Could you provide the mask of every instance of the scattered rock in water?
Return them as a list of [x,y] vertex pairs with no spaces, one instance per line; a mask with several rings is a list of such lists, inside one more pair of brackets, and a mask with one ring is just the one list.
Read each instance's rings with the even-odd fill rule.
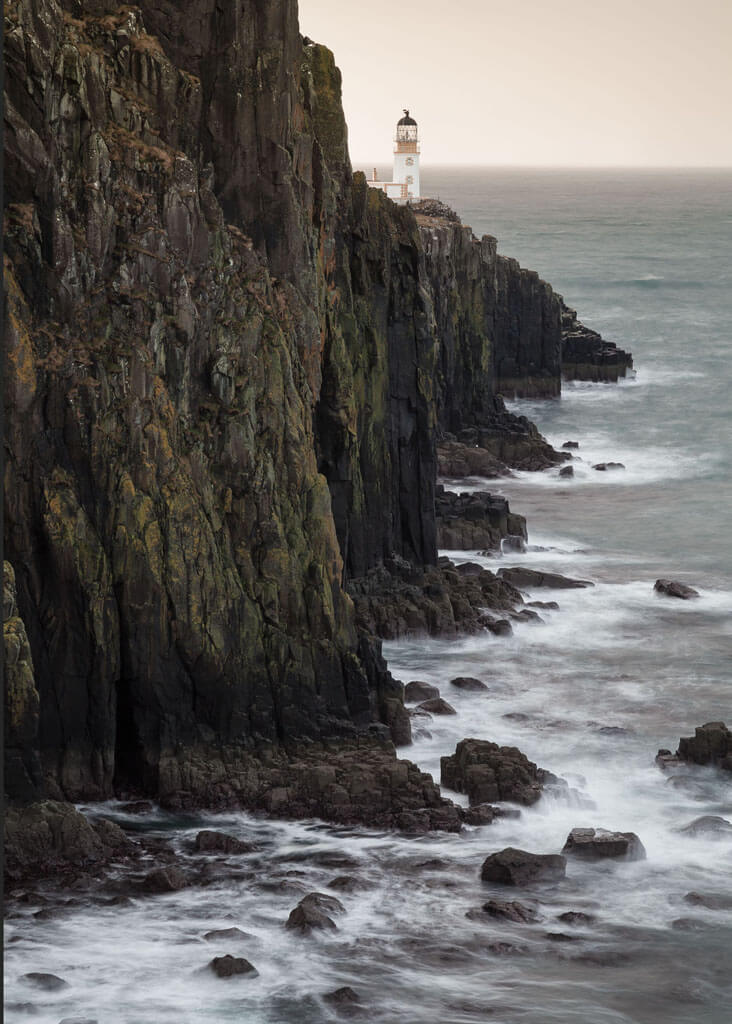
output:
[[686,600],[696,598],[700,596],[697,590],[687,585],[680,582],[667,579],[657,579],[654,585],[654,591],[665,596]]
[[708,835],[713,834],[728,835],[732,834],[732,822],[720,816],[706,815],[697,818],[693,821],[678,830],[682,834],[694,836],[699,835]]
[[490,917],[507,920],[518,923],[537,923],[541,919],[535,908],[516,901],[506,901],[490,900],[482,905],[482,910]]
[[482,803],[471,806],[465,811],[464,820],[466,824],[476,826],[491,824],[496,816],[497,808],[488,803]]
[[526,541],[524,537],[520,535],[510,534],[502,538],[501,543],[501,550],[505,553],[511,552],[518,553],[524,553],[526,550]]
[[323,1000],[335,1006],[352,1005],[356,1005],[360,1004],[360,997],[350,986],[344,986],[340,988],[323,995]]
[[695,729],[695,735],[691,737],[681,737],[676,756],[683,761],[690,762],[702,765],[712,764],[728,771],[732,771],[732,733],[723,722],[711,722]]
[[540,769],[515,747],[504,747],[488,741],[467,738],[458,743],[454,754],[441,758],[441,779],[442,785],[468,795],[470,806],[498,801],[509,801],[529,806],[540,800],[544,777]]
[[448,715],[457,714],[456,710],[446,701],[440,697],[436,697],[423,702],[418,705],[418,709],[429,712],[434,715]]
[[527,607],[534,608],[539,608],[547,610],[559,610],[560,607],[558,603],[554,601],[535,601],[527,602]]
[[258,971],[249,961],[244,958],[236,957],[229,954],[222,956],[213,958],[208,965],[209,969],[220,978],[229,978],[237,976],[248,976],[253,978],[258,976]]
[[582,936],[576,934],[572,934],[561,932],[545,932],[544,934],[547,939],[554,942],[573,942],[582,941]]
[[227,834],[221,832],[209,830],[202,830],[197,835],[195,841],[195,848],[197,852],[236,854],[249,853],[256,849],[254,845]]
[[515,621],[538,622],[543,622],[543,621],[537,612],[527,607],[515,612],[511,613],[511,619]]
[[217,929],[206,932],[203,937],[205,941],[241,941],[253,939],[255,937],[250,934],[236,927],[229,927],[231,928]]
[[732,910],[732,894],[722,893],[700,893],[694,891],[687,893],[684,897],[684,901],[692,905],[699,906],[712,910]]
[[69,987],[69,983],[54,974],[41,972],[32,972],[22,975],[21,979],[31,985],[39,989],[46,991],[58,991]]
[[567,924],[581,926],[588,925],[594,923],[595,917],[586,913],[578,911],[567,911],[557,916],[557,919]]
[[450,685],[467,692],[487,691],[488,687],[485,683],[478,679],[473,677],[456,677],[450,680]]
[[599,463],[592,466],[597,471],[612,471],[625,469],[624,464],[617,462],[608,462],[604,463]]
[[370,887],[367,882],[354,876],[346,875],[342,875],[334,878],[326,884],[328,888],[343,892],[350,893]]
[[623,737],[633,735],[633,730],[629,729],[625,727],[601,724],[594,721],[588,721],[587,726],[596,732],[601,735]]
[[480,624],[491,633],[497,636],[505,636],[512,635],[513,631],[510,621],[505,618],[496,619],[489,616],[482,616],[480,620]]
[[122,804],[116,809],[120,812],[133,815],[142,815],[154,812],[154,806],[152,802],[147,800],[137,800]]
[[559,476],[563,478],[569,478],[574,477],[574,469],[572,465],[568,465],[563,467],[559,469]]
[[337,930],[336,924],[328,914],[333,913],[344,913],[345,909],[338,899],[330,895],[319,893],[310,893],[302,899],[290,914],[285,926],[287,929],[297,931],[304,935],[309,934],[315,930]]
[[566,450],[574,450],[579,449],[580,446],[579,442],[570,440],[563,443],[561,447]]
[[174,866],[156,868],[149,872],[142,881],[141,888],[145,891],[151,893],[165,893],[179,891],[188,886],[187,876],[178,868]]
[[405,702],[416,703],[440,697],[440,692],[438,687],[423,681],[416,680],[408,682],[405,686],[404,695]]
[[574,828],[570,833],[561,853],[589,860],[597,860],[609,858],[622,859],[633,861],[646,859],[646,851],[637,835],[631,832],[614,832],[603,829],[587,828]]
[[506,582],[519,589],[547,588],[562,589],[579,589],[594,586],[591,581],[573,579],[554,573],[520,567],[507,567],[498,570],[497,575]]
[[481,877],[483,881],[492,882],[514,886],[524,886],[536,882],[550,882],[562,880],[566,875],[566,857],[555,854],[536,854],[510,847],[488,856],[481,867]]

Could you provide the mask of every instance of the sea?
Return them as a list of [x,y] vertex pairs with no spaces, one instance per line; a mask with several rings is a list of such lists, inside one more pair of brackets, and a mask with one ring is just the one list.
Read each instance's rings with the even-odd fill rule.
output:
[[[653,760],[705,722],[732,719],[732,171],[423,168],[423,193],[446,201],[476,233],[496,235],[500,249],[551,282],[585,324],[634,354],[636,374],[616,384],[568,383],[556,401],[509,401],[511,409],[531,417],[553,445],[576,440],[573,479],[560,478],[556,469],[498,480],[454,482],[460,490],[487,489],[504,495],[528,523],[528,550],[487,557],[474,552],[446,552],[457,560],[544,569],[593,582],[583,590],[536,590],[528,599],[557,601],[558,609],[540,609],[541,622],[515,623],[512,637],[472,636],[452,642],[422,638],[385,644],[384,653],[396,678],[436,683],[457,714],[432,718],[404,754],[439,779],[439,761],[465,736],[516,746],[537,764],[567,779],[570,787],[517,814],[455,835],[410,836],[309,822],[277,822],[245,814],[177,816],[158,810],[132,818],[113,803],[86,809],[172,842],[183,868],[194,860],[191,841],[201,827],[221,829],[258,844],[202,887],[115,903],[48,891],[50,914],[31,904],[14,904],[5,929],[6,1022],[56,1024],[67,1018],[110,1024],[317,1024],[349,1018],[385,1024],[726,1024],[732,1019],[732,834],[682,830],[702,815],[732,819],[732,779],[710,767],[690,767],[669,777]],[[480,882],[482,860],[503,847],[558,854],[575,826],[637,832],[648,855],[638,862],[569,862],[565,881],[512,890]],[[335,930],[305,938],[283,928],[290,910],[309,891],[336,894],[343,905]],[[229,953],[250,959],[259,976],[219,980],[204,968],[212,956]],[[478,913],[488,899],[517,900],[536,909],[535,923],[513,923]],[[690,602],[661,597],[653,591],[657,577],[692,585],[701,595]],[[34,989],[19,977],[33,971],[57,974],[68,986],[56,992]],[[452,677],[479,677],[489,689],[473,694],[449,685]],[[359,1002],[328,1002],[322,996],[347,985]],[[234,927],[243,935],[207,941],[206,932]],[[592,466],[612,460],[625,468],[601,473]],[[587,915],[580,925],[560,919],[567,911]]]

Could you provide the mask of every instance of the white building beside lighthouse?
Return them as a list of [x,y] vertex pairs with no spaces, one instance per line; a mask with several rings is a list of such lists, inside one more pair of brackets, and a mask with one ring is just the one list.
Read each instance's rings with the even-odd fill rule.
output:
[[367,183],[370,187],[381,189],[390,198],[400,203],[420,199],[419,146],[417,123],[409,114],[409,110],[405,109],[404,115],[397,123],[394,150],[393,180],[389,182],[379,181],[375,168],[373,176]]

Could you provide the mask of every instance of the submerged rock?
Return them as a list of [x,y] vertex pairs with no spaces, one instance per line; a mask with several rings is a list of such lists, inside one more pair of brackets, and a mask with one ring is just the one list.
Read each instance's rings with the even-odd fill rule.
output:
[[485,683],[478,679],[473,677],[456,677],[450,680],[450,684],[458,689],[469,692],[487,691],[488,687]]
[[637,835],[631,832],[614,832],[602,829],[588,828],[574,828],[570,833],[561,853],[589,860],[598,860],[608,858],[624,859],[633,861],[646,859],[646,851]]
[[256,849],[254,844],[240,840],[233,836],[221,832],[209,830],[202,830],[197,835],[195,841],[195,848],[198,852],[235,854],[248,853]]
[[520,567],[499,568],[497,575],[502,579],[519,589],[549,588],[558,589],[577,589],[590,587],[595,585],[590,581],[574,579],[554,573]]
[[557,919],[565,923],[573,925],[588,925],[595,922],[595,917],[584,912],[576,911],[567,911],[557,916]]
[[562,880],[566,875],[566,857],[556,854],[536,854],[510,847],[488,856],[481,867],[481,877],[483,881],[499,883],[514,886],[524,886],[536,882],[550,882]]
[[258,971],[249,961],[244,958],[236,957],[229,954],[222,956],[213,958],[208,965],[210,970],[220,978],[230,978],[236,976],[245,976],[254,977],[258,976]]
[[46,991],[58,991],[69,987],[69,983],[56,975],[51,973],[37,972],[30,972],[23,975],[21,979],[31,985],[39,989]]
[[611,471],[616,470],[625,469],[624,464],[617,462],[609,462],[605,463],[599,463],[594,465],[593,468],[597,471]]
[[561,447],[566,450],[574,450],[579,449],[580,445],[579,442],[570,440],[563,443]]
[[405,685],[404,698],[406,702],[413,703],[428,700],[435,698],[439,698],[440,692],[438,687],[423,681],[415,680],[409,682]]
[[732,834],[732,822],[720,816],[706,815],[697,818],[685,826],[677,830],[682,834],[694,836],[699,835],[707,835],[711,834],[728,835]]
[[680,582],[667,579],[657,579],[654,585],[654,591],[665,596],[686,600],[696,598],[700,596],[697,590],[688,585],[684,584]]
[[477,826],[491,824],[497,815],[498,809],[488,803],[481,803],[469,807],[464,814],[464,820],[466,824]]
[[206,932],[203,937],[207,941],[221,941],[225,940],[232,941],[242,941],[252,939],[252,935],[236,927],[229,927],[231,928],[217,929]]
[[482,909],[489,917],[503,919],[518,923],[535,923],[542,919],[535,908],[516,901],[506,901],[490,900],[482,905]]
[[326,894],[314,892],[305,896],[290,914],[285,926],[287,929],[297,931],[305,936],[315,930],[337,930],[337,926],[328,914],[335,913],[344,913],[345,909],[339,900],[332,896]]
[[350,1006],[360,1004],[360,998],[357,992],[347,985],[323,995],[323,1000],[335,1006],[342,1006],[346,1005]]
[[446,701],[442,697],[437,697],[423,702],[418,705],[418,709],[434,715],[450,715],[457,714],[456,710]]
[[572,465],[568,465],[563,467],[559,469],[559,476],[563,478],[567,478],[574,477],[574,469]]
[[687,893],[684,897],[684,901],[692,905],[701,906],[707,909],[728,911],[726,910],[732,910],[732,894],[726,893],[701,893],[694,891]]
[[544,773],[517,748],[503,746],[487,741],[467,738],[458,743],[454,754],[441,758],[441,781],[444,786],[468,795],[470,805],[483,804],[498,800],[515,802],[527,806],[536,803],[540,798],[545,779]]
[[157,894],[180,891],[189,885],[188,879],[184,872],[175,866],[169,866],[155,869],[149,872],[142,881],[141,887],[144,891]]

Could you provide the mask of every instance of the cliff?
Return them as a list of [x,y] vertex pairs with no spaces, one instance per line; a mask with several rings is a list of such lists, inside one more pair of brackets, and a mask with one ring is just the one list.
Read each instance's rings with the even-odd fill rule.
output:
[[[286,813],[454,828],[460,815],[414,767],[395,760],[391,741],[409,742],[409,724],[400,695],[345,586],[391,571],[422,574],[419,587],[434,587],[436,441],[453,432],[494,445],[503,459],[558,459],[529,422],[506,413],[496,389],[533,345],[555,352],[558,305],[549,287],[454,221],[432,231],[351,174],[338,73],[329,50],[300,39],[295,0],[233,2],[150,0],[128,7],[109,0],[10,0],[6,5],[6,405],[5,556],[14,570],[18,612],[29,641],[16,662],[17,723],[12,719],[11,751],[23,749],[6,781],[10,798],[96,799],[127,792],[146,792],[174,805],[238,802]],[[446,580],[440,600],[451,629],[478,618]],[[521,598],[487,572],[472,597],[505,606]]]

